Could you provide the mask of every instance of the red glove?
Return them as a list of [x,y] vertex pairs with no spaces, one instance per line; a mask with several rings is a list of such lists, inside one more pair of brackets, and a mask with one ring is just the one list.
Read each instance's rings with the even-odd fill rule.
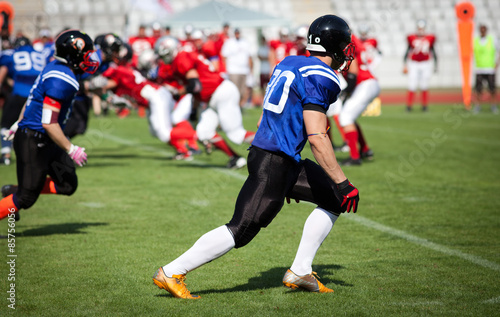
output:
[[359,197],[359,192],[357,188],[355,188],[346,178],[346,180],[338,184],[337,183],[337,187],[341,196],[342,201],[341,202],[341,206],[344,210],[343,212],[347,211],[349,213],[352,208],[353,213],[356,213],[358,207]]

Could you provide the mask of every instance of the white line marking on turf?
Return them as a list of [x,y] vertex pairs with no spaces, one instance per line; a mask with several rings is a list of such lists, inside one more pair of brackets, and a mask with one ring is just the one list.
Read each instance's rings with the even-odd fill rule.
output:
[[399,306],[411,306],[413,307],[418,306],[437,305],[443,305],[443,303],[438,301],[429,301],[425,302],[398,302],[390,303],[390,305]]
[[493,298],[485,301],[482,303],[491,304],[495,304],[500,303],[500,297],[495,297],[497,298]]
[[[93,129],[89,129],[89,131],[94,131],[99,133],[105,139],[107,139],[116,143],[130,146],[146,151],[161,154],[168,156],[172,156],[175,154],[171,151],[158,149],[154,147],[143,145],[139,143],[112,135],[98,130]],[[212,167],[212,169],[226,175],[228,175],[240,180],[246,180],[247,177],[233,170],[225,168]],[[206,166],[207,164],[203,162],[198,161],[195,159],[192,161],[187,161],[187,163],[198,166]]]
[[407,233],[403,231],[386,226],[358,215],[346,214],[347,218],[363,225],[407,240],[411,242],[425,247],[445,254],[455,256],[479,265],[496,271],[500,271],[500,265],[477,256],[472,255],[456,250],[447,247]]
[[[413,243],[451,256],[455,256],[473,263],[496,271],[500,271],[500,265],[496,263],[486,260],[480,257],[464,253],[430,241],[407,233],[403,231],[386,226],[358,215],[348,214],[343,215],[348,219],[370,228],[378,230],[406,240]],[[107,139],[121,144],[128,145],[147,151],[171,155],[173,153],[165,150],[160,150],[156,148],[142,145],[136,142],[100,132]],[[245,180],[246,176],[225,168],[211,168],[214,170],[241,180]],[[194,165],[202,166],[207,164],[194,160],[189,162]]]
[[85,206],[85,207],[94,208],[101,208],[105,206],[103,203],[97,202],[81,202],[78,204]]

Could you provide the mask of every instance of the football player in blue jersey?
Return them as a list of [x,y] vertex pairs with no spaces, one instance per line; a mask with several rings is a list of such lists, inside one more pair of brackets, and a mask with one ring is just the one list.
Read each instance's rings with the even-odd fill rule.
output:
[[[29,39],[25,37],[20,37],[15,40],[12,52],[3,56],[0,60],[0,67],[3,68],[11,69],[11,75],[14,83],[12,92],[5,104],[2,113],[1,123],[0,124],[2,133],[7,131],[18,118],[23,107],[27,99],[32,86],[39,74],[45,66],[45,58],[41,53],[34,50]],[[2,140],[1,157],[0,164],[10,165],[11,151],[12,141]]]
[[55,41],[54,61],[50,62],[39,75],[31,89],[30,94],[18,120],[3,136],[7,139],[11,139],[14,135],[14,149],[16,154],[18,186],[8,185],[2,187],[2,193],[4,197],[0,202],[0,219],[10,216],[14,216],[17,211],[30,208],[36,201],[41,193],[48,194],[73,195],[78,185],[75,169],[75,163],[82,167],[88,159],[84,149],[71,143],[65,136],[63,132],[64,125],[71,113],[71,104],[75,94],[79,89],[78,78],[85,73],[94,73],[99,65],[92,39],[86,34],[77,30],[69,30],[60,34]]
[[[249,175],[238,196],[233,217],[228,223],[205,234],[187,251],[169,264],[159,268],[153,278],[154,284],[179,298],[196,299],[200,297],[191,294],[184,284],[185,274],[223,255],[232,249],[242,247],[249,243],[263,227],[267,227],[281,209],[285,201],[291,199],[308,201],[317,205],[306,221],[301,240],[294,262],[283,278],[284,285],[293,289],[302,288],[308,291],[324,293],[333,292],[319,281],[312,270],[312,263],[314,256],[340,214],[344,212],[357,211],[359,198],[358,190],[349,182],[337,162],[332,145],[328,136],[326,111],[335,100],[340,91],[338,75],[332,70],[347,70],[354,54],[349,27],[343,19],[333,15],[325,15],[315,20],[309,28],[307,48],[311,56],[288,56],[276,66],[266,91],[263,103],[263,112],[258,129],[248,155],[248,167]],[[308,140],[318,165],[309,159],[301,160],[301,152]]]

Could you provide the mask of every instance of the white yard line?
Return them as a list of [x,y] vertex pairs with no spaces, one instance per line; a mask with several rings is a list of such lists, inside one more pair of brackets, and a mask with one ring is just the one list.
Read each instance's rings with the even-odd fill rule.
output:
[[[483,267],[491,269],[496,271],[500,271],[500,265],[477,256],[471,255],[430,241],[410,234],[400,230],[386,226],[359,215],[348,214],[344,214],[344,217],[359,224],[406,240],[413,243],[448,255],[457,257]],[[141,145],[140,143],[135,142],[105,133],[100,132],[104,138],[117,143],[125,145],[129,145],[146,151],[168,155],[173,155],[173,152],[158,149],[153,147]],[[214,166],[213,170],[235,178],[241,180],[245,180],[246,176],[225,168],[215,168]],[[201,166],[206,165],[205,163],[194,160],[189,162],[191,164]],[[496,303],[499,299],[498,298],[489,300]]]

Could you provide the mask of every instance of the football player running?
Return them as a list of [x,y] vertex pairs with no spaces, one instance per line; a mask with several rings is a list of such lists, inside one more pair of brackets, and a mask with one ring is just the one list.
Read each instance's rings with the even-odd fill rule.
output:
[[408,75],[408,88],[406,105],[407,105],[406,111],[411,112],[413,104],[414,94],[417,89],[420,88],[422,96],[422,111],[428,111],[428,87],[433,68],[430,58],[433,57],[434,61],[434,72],[437,72],[437,56],[434,48],[436,37],[432,34],[428,34],[425,32],[426,24],[426,20],[419,20],[417,23],[417,30],[416,34],[412,34],[407,37],[408,47],[404,57],[404,64],[403,73]]
[[229,156],[228,168],[240,168],[246,165],[246,159],[237,154],[216,131],[219,125],[226,134],[229,140],[237,144],[249,143],[253,140],[255,132],[245,130],[243,126],[241,110],[239,106],[240,95],[237,87],[231,81],[223,79],[204,56],[195,51],[181,48],[178,41],[172,37],[165,37],[158,40],[156,51],[165,63],[172,65],[172,74],[185,84],[186,93],[192,94],[196,102],[200,102],[205,105],[202,110],[196,128],[198,139],[202,142],[209,142]]
[[[353,165],[361,165],[361,158],[373,159],[373,153],[368,146],[360,127],[356,120],[373,100],[379,95],[380,89],[379,83],[370,71],[365,53],[366,47],[357,37],[353,35],[352,40],[356,48],[356,56],[346,76],[347,85],[344,92],[350,95],[344,103],[340,112],[339,118],[339,122],[350,150],[350,158],[342,162],[342,165],[348,166]],[[358,149],[358,142],[361,147]]]
[[89,89],[95,90],[101,88],[104,92],[109,90],[118,96],[123,97],[127,96],[133,99],[141,106],[148,109],[147,114],[151,134],[163,142],[171,145],[176,149],[177,153],[173,158],[177,160],[192,160],[192,153],[184,145],[184,140],[192,141],[196,139],[196,133],[188,121],[178,122],[175,126],[172,122],[172,114],[174,110],[175,101],[171,93],[165,88],[143,77],[139,71],[123,65],[129,61],[132,55],[127,46],[124,46],[123,56],[119,58],[118,64],[112,65],[102,73],[102,75],[91,80]]
[[[5,50],[0,58],[0,83],[4,81],[4,75],[8,74],[10,69],[10,76],[14,81],[13,90],[3,108],[1,119],[1,131],[6,132],[18,119],[21,111],[29,95],[32,86],[38,76],[45,66],[46,62],[44,55],[40,52],[35,51],[29,39],[25,37],[20,37],[15,40],[12,50]],[[0,164],[9,165],[11,160],[11,153],[12,141],[7,141],[2,139],[1,159]]]
[[65,123],[71,112],[71,105],[75,94],[79,89],[78,78],[85,73],[94,73],[99,65],[92,39],[86,34],[77,30],[69,30],[60,34],[55,41],[55,60],[47,64],[34,83],[27,101],[17,122],[3,135],[7,139],[14,139],[14,148],[16,155],[18,186],[7,185],[2,188],[2,194],[7,196],[0,201],[0,219],[10,216],[22,209],[28,209],[36,202],[40,194],[48,194],[71,195],[76,191],[78,183],[74,165],[83,166],[87,160],[85,149],[73,144],[65,137],[63,130]]
[[[350,29],[342,19],[333,15],[327,15],[314,20],[309,29],[307,48],[312,56],[289,56],[277,65],[266,91],[260,124],[248,156],[248,167],[249,175],[238,196],[233,216],[230,222],[205,234],[187,251],[169,264],[159,268],[153,278],[155,284],[178,298],[195,299],[201,298],[189,292],[184,282],[187,273],[223,255],[232,249],[245,246],[257,235],[260,229],[268,226],[281,209],[286,199],[305,200],[317,205],[306,221],[300,244],[294,262],[283,278],[283,284],[293,289],[300,288],[313,292],[326,293],[334,292],[319,281],[312,270],[312,263],[314,256],[340,214],[344,212],[357,211],[359,198],[358,190],[350,183],[337,163],[331,143],[326,132],[327,118],[325,114],[330,104],[334,102],[340,91],[338,77],[332,69],[348,68],[353,54]],[[319,165],[310,160],[301,160],[301,152],[307,141]]]

